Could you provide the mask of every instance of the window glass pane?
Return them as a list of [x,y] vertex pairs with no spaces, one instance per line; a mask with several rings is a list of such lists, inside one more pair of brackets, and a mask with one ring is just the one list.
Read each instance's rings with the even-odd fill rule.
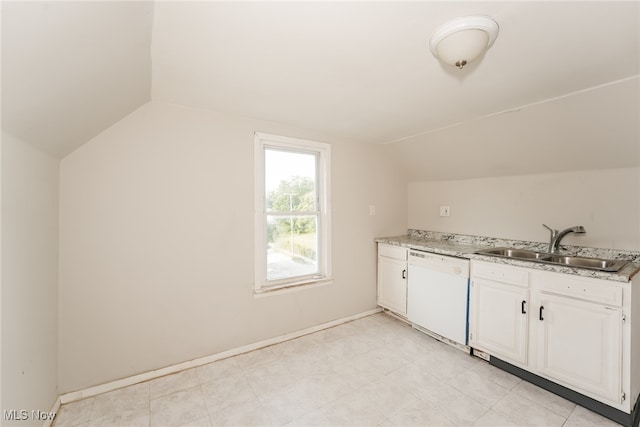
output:
[[284,216],[267,215],[267,280],[276,280],[291,277],[310,275],[318,273],[317,252],[318,248],[317,235],[317,217],[313,215],[296,215]]
[[331,148],[329,144],[272,135],[255,133],[256,198],[255,275],[256,293],[288,287],[330,281],[331,276],[330,237],[331,233],[330,202],[330,173]]
[[316,212],[316,155],[308,153],[290,152],[273,149],[265,149],[265,206],[267,212]]

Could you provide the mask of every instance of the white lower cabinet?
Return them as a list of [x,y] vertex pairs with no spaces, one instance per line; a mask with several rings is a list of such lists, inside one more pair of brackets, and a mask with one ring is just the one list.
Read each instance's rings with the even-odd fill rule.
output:
[[571,386],[579,391],[591,393],[611,402],[619,403],[621,398],[622,352],[622,310],[590,302],[581,301],[571,298],[543,293],[538,298],[537,341],[537,370],[543,376]]
[[527,364],[528,334],[528,317],[526,313],[528,306],[528,289],[498,282],[481,279],[474,279],[471,289],[470,322],[471,327],[469,340],[471,346],[493,354],[500,355],[504,360],[523,364]]
[[487,352],[509,362],[521,365],[527,363],[529,334],[528,330],[529,316],[529,273],[516,267],[489,263],[471,262],[471,280],[469,314],[469,340],[470,346]]
[[630,367],[640,359],[640,347],[631,344],[632,307],[640,307],[638,294],[632,294],[632,283],[618,282],[472,260],[469,324],[470,345],[492,356],[628,413],[638,397],[640,375]]
[[377,303],[381,306],[401,315],[406,316],[407,310],[407,249],[400,247],[378,243],[378,282]]

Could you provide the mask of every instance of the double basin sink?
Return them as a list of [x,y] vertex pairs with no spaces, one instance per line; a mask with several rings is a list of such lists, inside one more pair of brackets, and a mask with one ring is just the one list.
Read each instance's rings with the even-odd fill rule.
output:
[[616,272],[623,268],[628,262],[623,260],[614,260],[563,255],[519,249],[507,248],[500,247],[488,249],[478,251],[477,254],[493,256],[537,262],[571,267],[582,268],[607,272]]

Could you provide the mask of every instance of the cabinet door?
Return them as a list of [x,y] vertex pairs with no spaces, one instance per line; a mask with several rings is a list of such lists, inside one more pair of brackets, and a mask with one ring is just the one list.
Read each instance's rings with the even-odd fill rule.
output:
[[492,281],[474,278],[470,292],[470,345],[508,362],[515,362],[526,365],[527,361],[529,293],[528,289]]
[[380,256],[378,259],[378,304],[383,307],[400,314],[406,315],[407,301],[407,262],[395,259]]
[[615,403],[620,403],[621,391],[622,313],[620,309],[582,301],[571,298],[541,293],[536,309],[537,337],[537,368],[540,374],[586,392],[589,392]]

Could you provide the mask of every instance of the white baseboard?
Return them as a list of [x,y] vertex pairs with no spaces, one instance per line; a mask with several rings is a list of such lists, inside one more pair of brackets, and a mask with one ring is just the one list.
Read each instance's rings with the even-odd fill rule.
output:
[[[139,383],[182,371],[188,369],[208,364],[223,359],[252,351],[297,338],[306,335],[343,324],[355,320],[381,312],[382,308],[377,308],[315,326],[251,344],[204,357],[172,365],[166,367],[95,386],[61,395],[56,402],[57,406],[55,411],[61,404],[65,404]],[[50,423],[44,426],[49,427]]]

